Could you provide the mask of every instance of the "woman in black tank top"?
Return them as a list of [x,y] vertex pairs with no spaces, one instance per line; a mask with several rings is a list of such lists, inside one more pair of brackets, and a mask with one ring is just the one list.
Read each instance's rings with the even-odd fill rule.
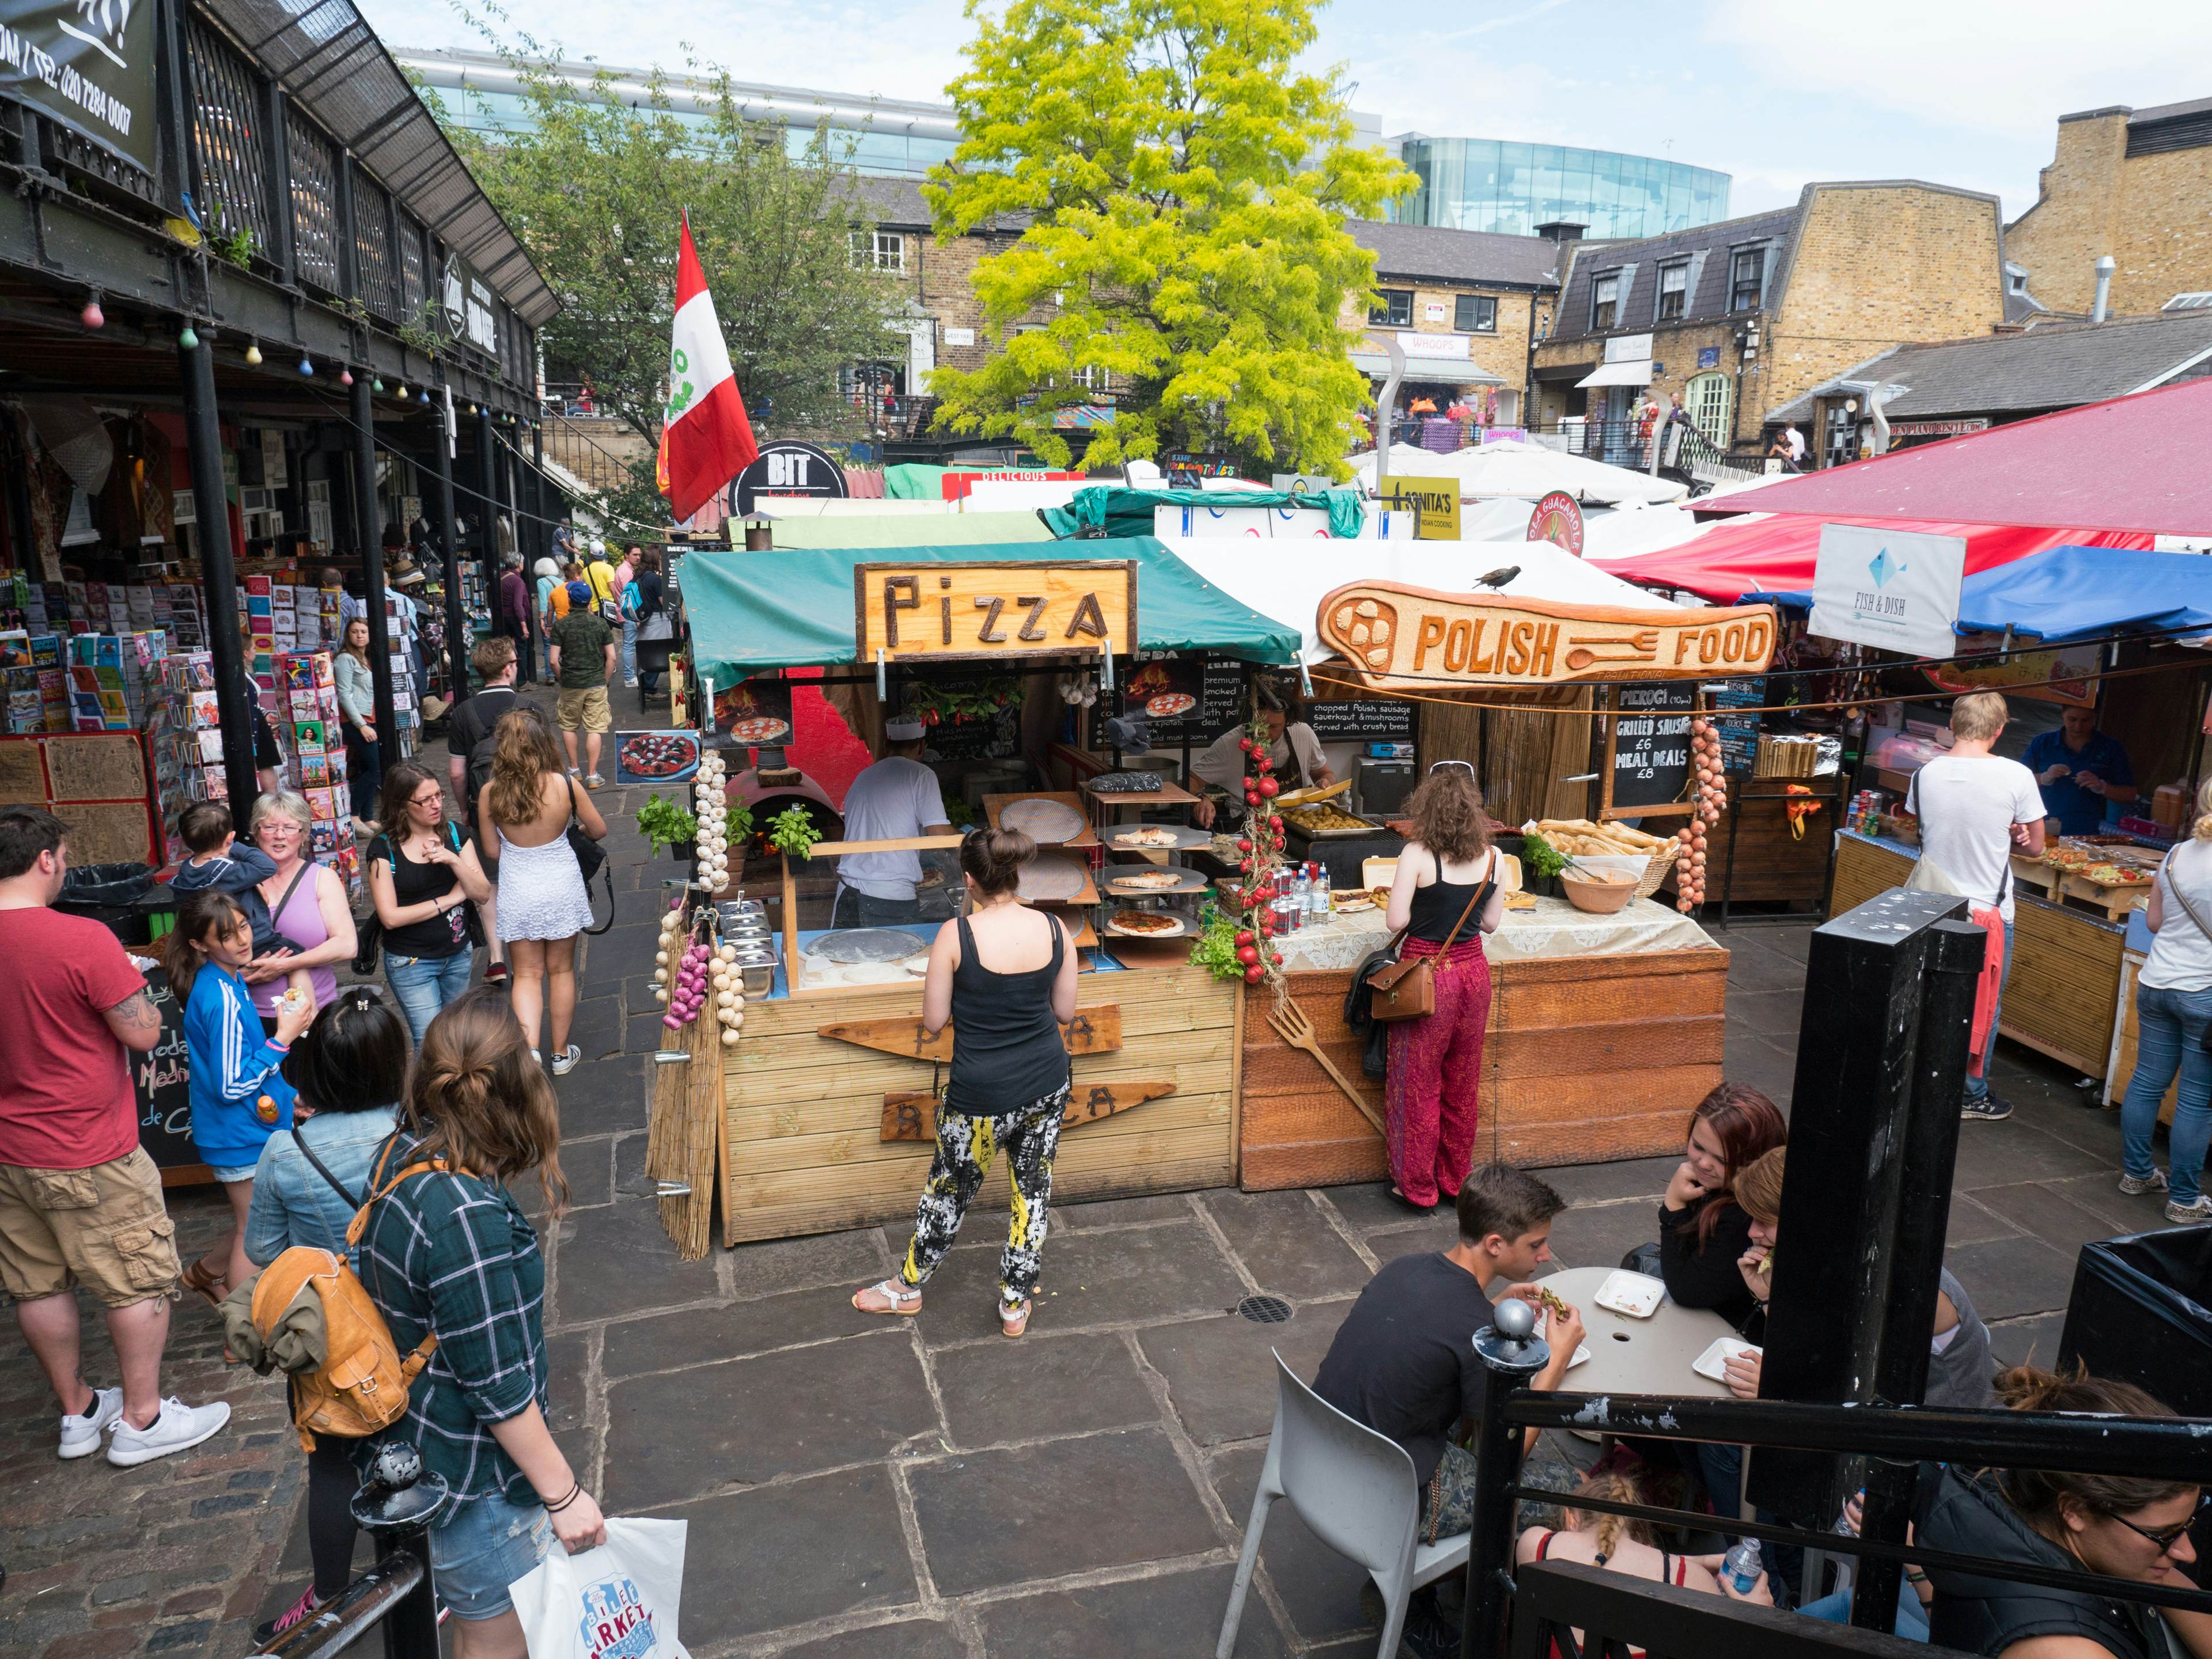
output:
[[1455,1197],[1469,1170],[1477,1131],[1483,1045],[1492,987],[1480,937],[1500,925],[1504,909],[1486,817],[1471,766],[1463,762],[1438,762],[1407,805],[1414,829],[1401,855],[1386,921],[1406,932],[1401,956],[1432,957],[1436,1006],[1431,1014],[1390,1023],[1386,1087],[1388,1152],[1394,1197],[1422,1212]]
[[[1059,1026],[1075,1014],[1077,964],[1073,944],[1058,920],[1023,906],[1018,896],[1018,872],[1036,854],[1036,843],[1019,830],[980,830],[968,836],[960,851],[972,912],[941,927],[933,949],[924,993],[923,1024],[933,1035],[951,1023],[954,1035],[950,1078],[936,1113],[937,1150],[917,1212],[915,1235],[897,1274],[854,1294],[852,1305],[863,1312],[906,1316],[920,1310],[921,1286],[948,1250],[1000,1146],[1011,1163],[1013,1203],[1008,1240],[1001,1256],[999,1313],[1003,1334],[1018,1338],[1025,1330],[1048,1225],[1054,1155],[1070,1090],[1069,1063]],[[989,965],[987,956],[1006,965],[1004,972]]]

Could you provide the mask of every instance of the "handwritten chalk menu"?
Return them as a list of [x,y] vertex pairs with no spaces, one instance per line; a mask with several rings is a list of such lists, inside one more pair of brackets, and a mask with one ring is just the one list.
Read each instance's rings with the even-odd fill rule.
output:
[[128,1056],[138,1115],[138,1141],[157,1165],[167,1170],[197,1165],[202,1161],[191,1139],[187,1049],[181,1006],[170,989],[165,972],[157,968],[147,974],[147,986],[161,1018],[161,1036],[152,1050]]
[[1729,773],[1749,774],[1753,762],[1762,721],[1758,714],[1731,716],[1726,711],[1764,707],[1763,682],[1753,678],[1710,683],[1705,689],[1708,707],[1714,710],[1713,725],[1719,739],[1724,769]]
[[1690,725],[1697,698],[1694,684],[1622,684],[1615,693],[1614,705],[1620,714],[1610,722],[1601,818],[1690,811]]
[[1308,720],[1318,738],[1324,742],[1361,741],[1391,741],[1409,742],[1413,740],[1413,704],[1401,699],[1318,702],[1309,705]]

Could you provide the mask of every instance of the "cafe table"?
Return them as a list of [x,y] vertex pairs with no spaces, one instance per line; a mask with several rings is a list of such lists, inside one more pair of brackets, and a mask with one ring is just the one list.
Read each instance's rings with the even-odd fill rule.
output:
[[[1614,1268],[1595,1267],[1564,1269],[1536,1281],[1581,1313],[1590,1359],[1571,1367],[1561,1382],[1561,1393],[1730,1398],[1727,1387],[1693,1370],[1692,1364],[1717,1338],[1736,1334],[1726,1321],[1712,1311],[1683,1307],[1668,1297],[1648,1319],[1632,1318],[1599,1306],[1593,1298]],[[1601,1438],[1598,1434],[1576,1431],[1585,1438]]]

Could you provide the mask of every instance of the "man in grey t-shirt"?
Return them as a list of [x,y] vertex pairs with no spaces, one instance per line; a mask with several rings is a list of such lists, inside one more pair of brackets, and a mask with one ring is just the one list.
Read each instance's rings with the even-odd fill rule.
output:
[[[926,728],[920,720],[893,719],[885,722],[883,758],[858,775],[843,804],[844,838],[847,842],[901,839],[951,833],[937,777],[919,758],[925,746]],[[841,858],[831,921],[833,927],[895,926],[921,920],[916,889],[923,871],[915,851],[848,854]]]

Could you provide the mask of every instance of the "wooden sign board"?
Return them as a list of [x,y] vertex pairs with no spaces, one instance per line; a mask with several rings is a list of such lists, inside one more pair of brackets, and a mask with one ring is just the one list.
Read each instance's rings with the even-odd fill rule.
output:
[[1393,476],[1382,478],[1377,486],[1379,505],[1393,512],[1417,513],[1417,538],[1458,541],[1462,538],[1460,480],[1451,477],[1423,477]]
[[890,660],[990,659],[1097,652],[1109,647],[1125,653],[1137,646],[1137,562],[1122,561],[1019,561],[856,564],[854,570],[856,661],[873,663],[879,650]]
[[[953,1029],[949,1024],[933,1038],[918,1018],[890,1018],[817,1027],[817,1035],[895,1055],[948,1064],[952,1058]],[[1117,1004],[1079,1010],[1074,1019],[1060,1027],[1064,1043],[1072,1057],[1118,1052],[1122,1047],[1121,1009]]]
[[[1119,1113],[1150,1100],[1175,1094],[1177,1085],[1170,1080],[1075,1085],[1061,1119],[1063,1131]],[[935,1139],[936,1095],[931,1091],[890,1091],[884,1096],[880,1136],[881,1141],[927,1141]]]
[[1765,672],[1776,643],[1776,612],[1768,605],[1656,610],[1583,606],[1489,594],[1451,593],[1388,582],[1351,583],[1327,593],[1318,606],[1316,630],[1370,688],[1417,690],[1457,684],[1524,686],[1704,678]]

